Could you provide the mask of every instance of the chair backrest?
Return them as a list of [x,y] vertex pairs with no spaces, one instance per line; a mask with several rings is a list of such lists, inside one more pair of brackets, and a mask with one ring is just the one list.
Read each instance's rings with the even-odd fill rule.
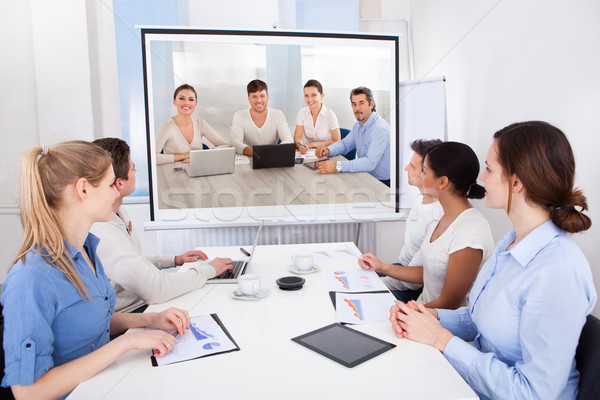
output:
[[[0,305],[0,381],[3,379],[4,375],[5,361],[3,343],[4,328],[3,309],[2,305]],[[14,399],[11,388],[6,388],[0,387],[0,399],[4,399],[9,400]]]
[[[343,155],[347,160],[351,160],[355,159],[356,155],[356,149],[353,150]],[[350,132],[350,130],[349,129],[341,128],[340,127],[341,139],[344,139]]]
[[596,399],[600,394],[600,320],[592,315],[589,315],[581,333],[575,357],[576,361],[576,367],[580,373],[579,392],[578,399]]

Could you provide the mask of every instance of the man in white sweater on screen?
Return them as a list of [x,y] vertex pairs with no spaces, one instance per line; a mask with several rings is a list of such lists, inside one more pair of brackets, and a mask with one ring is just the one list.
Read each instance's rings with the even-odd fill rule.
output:
[[248,99],[251,108],[240,110],[234,114],[231,129],[231,146],[235,147],[236,153],[245,155],[250,157],[253,155],[252,146],[257,145],[277,144],[279,139],[283,143],[293,143],[291,132],[285,116],[282,111],[268,108],[268,89],[267,85],[264,81],[256,79],[248,83],[247,87]]
[[[228,258],[216,258],[208,263],[199,262],[208,258],[204,252],[195,250],[179,255],[163,255],[147,256],[142,253],[140,241],[133,229],[132,221],[122,205],[123,198],[135,191],[136,173],[135,165],[130,157],[129,146],[123,140],[115,138],[103,138],[94,142],[110,153],[115,175],[115,186],[120,195],[113,205],[112,221],[93,224],[90,232],[100,238],[97,252],[107,275],[116,292],[115,312],[142,312],[150,304],[163,302],[203,286],[207,280],[233,268],[233,261]],[[182,265],[187,262],[197,262],[184,272],[172,273],[162,270]]]
[[[437,224],[444,212],[438,200],[422,193],[422,182],[421,175],[423,159],[428,150],[443,142],[437,140],[417,140],[411,143],[411,148],[414,152],[409,162],[404,168],[408,176],[408,184],[419,188],[419,193],[407,217],[405,231],[405,240],[398,258],[398,265],[409,266],[413,258],[417,253],[429,229]],[[396,297],[404,301],[415,300],[419,297],[423,285],[405,282],[387,276],[382,279]],[[418,262],[411,265],[423,265]]]

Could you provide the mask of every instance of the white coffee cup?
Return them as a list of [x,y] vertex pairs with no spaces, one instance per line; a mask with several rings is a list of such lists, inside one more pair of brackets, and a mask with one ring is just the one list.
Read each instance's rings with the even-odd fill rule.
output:
[[291,257],[294,263],[297,270],[301,271],[305,271],[310,270],[313,266],[313,255],[308,253],[303,253],[305,254],[297,254]]
[[260,291],[261,285],[260,277],[255,274],[246,274],[238,277],[239,290],[243,295],[250,296],[256,295]]

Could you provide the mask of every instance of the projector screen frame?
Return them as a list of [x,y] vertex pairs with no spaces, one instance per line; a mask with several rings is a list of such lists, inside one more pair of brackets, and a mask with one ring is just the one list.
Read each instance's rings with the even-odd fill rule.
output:
[[[148,161],[150,214],[152,225],[163,224],[174,226],[180,225],[206,227],[210,226],[231,225],[232,221],[219,221],[219,219],[203,219],[198,217],[197,209],[188,209],[197,215],[193,216],[160,218],[157,198],[156,164],[154,146],[155,136],[158,126],[153,120],[151,85],[152,76],[149,72],[150,43],[157,37],[164,35],[178,35],[172,37],[193,36],[200,35],[204,37],[221,36],[231,38],[239,36],[265,38],[273,39],[279,37],[285,40],[296,38],[382,41],[393,48],[393,76],[390,91],[393,99],[390,103],[390,146],[391,153],[390,174],[393,187],[390,188],[390,202],[384,207],[390,209],[385,212],[378,210],[371,214],[367,212],[356,215],[345,215],[339,210],[349,203],[335,204],[329,204],[329,209],[333,211],[333,218],[324,218],[323,215],[308,216],[304,222],[308,224],[327,221],[333,223],[362,222],[380,220],[401,220],[404,216],[399,207],[400,201],[399,184],[401,159],[398,151],[399,135],[399,86],[400,79],[399,60],[399,37],[392,35],[382,35],[351,33],[337,33],[290,31],[262,31],[205,29],[166,27],[142,27],[141,31],[145,114]],[[291,218],[299,218],[291,213],[285,214],[286,204],[276,206],[279,210],[275,213],[266,213],[246,207],[239,207],[244,210],[233,209],[233,215],[239,213],[238,222],[243,223],[262,220],[285,223]],[[370,203],[355,203],[358,208],[368,208]],[[298,209],[306,211],[310,205]],[[358,81],[351,87],[360,86]]]

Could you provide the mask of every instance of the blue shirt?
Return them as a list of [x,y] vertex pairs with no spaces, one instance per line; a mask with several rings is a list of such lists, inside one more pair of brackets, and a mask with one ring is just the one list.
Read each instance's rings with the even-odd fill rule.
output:
[[390,125],[374,111],[367,120],[362,126],[358,120],[354,125],[350,133],[343,139],[328,146],[331,156],[348,153],[354,149],[357,151],[355,160],[341,161],[342,172],[369,172],[371,175],[380,180],[390,180]]
[[[575,399],[578,391],[579,374],[576,369],[574,357],[582,327],[595,304],[597,297],[589,264],[582,252],[566,233],[548,221],[535,229],[510,250],[506,250],[516,237],[512,228],[499,242],[493,254],[481,270],[470,293],[471,308],[464,307],[457,310],[438,310],[440,323],[455,335],[447,344],[443,354],[481,398]],[[474,347],[467,343],[474,340]]]
[[96,254],[99,239],[89,233],[84,245],[90,258],[95,263],[96,275],[80,253],[66,242],[67,250],[72,258],[80,278],[89,293],[91,300],[83,300],[73,284],[69,282],[63,273],[46,262],[40,255],[33,252],[27,253],[25,263],[17,262],[10,271],[3,286],[2,302],[5,321],[4,334],[5,364],[5,375],[1,386],[22,385],[31,385],[50,369],[88,354],[109,342],[109,330],[111,315],[114,311],[115,293],[106,276],[101,263]]

